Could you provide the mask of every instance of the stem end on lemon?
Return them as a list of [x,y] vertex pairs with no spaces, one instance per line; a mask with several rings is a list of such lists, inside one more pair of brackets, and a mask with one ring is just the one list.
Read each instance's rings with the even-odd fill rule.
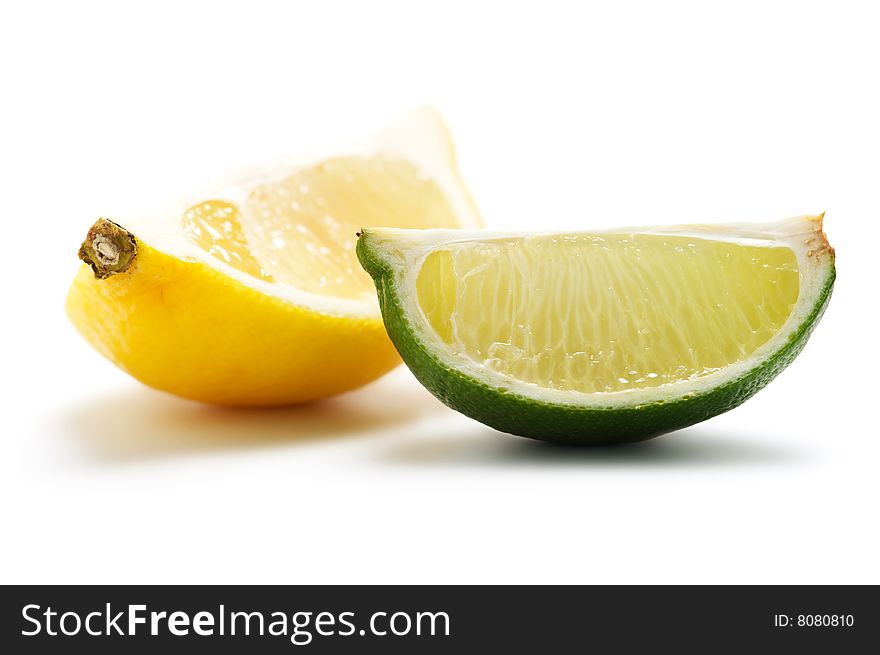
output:
[[78,252],[79,258],[91,267],[97,279],[104,279],[118,273],[123,273],[131,267],[137,252],[136,240],[132,234],[117,224],[101,217],[90,229]]

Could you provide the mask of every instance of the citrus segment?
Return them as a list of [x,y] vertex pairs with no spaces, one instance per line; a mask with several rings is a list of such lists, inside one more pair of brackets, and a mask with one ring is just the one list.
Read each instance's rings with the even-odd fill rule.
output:
[[384,225],[413,227],[455,227],[459,221],[439,186],[409,162],[382,155],[332,158],[298,170],[280,180],[259,185],[250,191],[242,205],[220,200],[206,201],[187,210],[183,218],[184,229],[193,241],[214,256],[243,272],[266,280],[316,293],[348,298],[373,297],[372,282],[358,264],[354,248],[357,231],[364,225]]
[[399,353],[417,378],[448,406],[504,432],[579,445],[632,442],[693,424],[736,407],[767,384],[798,355],[826,308],[835,280],[834,254],[822,230],[822,217],[803,216],[771,224],[698,225],[570,234],[513,234],[443,230],[366,229],[356,245],[360,261],[374,279],[386,327]]
[[235,203],[223,200],[205,200],[185,211],[182,220],[183,231],[199,248],[228,265],[246,274],[270,282],[274,281],[272,276],[266,272],[252,250],[244,229],[239,208]]
[[468,358],[504,376],[543,387],[592,393],[662,385],[709,374],[750,355],[782,327],[796,302],[799,288],[797,261],[790,248],[742,245],[689,237],[609,234],[605,235],[543,236],[457,244],[431,252],[422,264],[417,283],[419,303],[429,323],[455,355]]
[[366,223],[407,227],[478,226],[481,222],[459,175],[447,130],[434,111],[419,109],[371,139],[328,156],[251,169],[205,193],[196,193],[162,211],[149,214],[138,212],[93,224],[79,252],[84,265],[72,284],[67,301],[68,316],[90,343],[118,366],[146,384],[191,399],[227,405],[275,405],[308,401],[353,389],[376,378],[400,363],[384,329],[369,276],[356,265],[355,234]]

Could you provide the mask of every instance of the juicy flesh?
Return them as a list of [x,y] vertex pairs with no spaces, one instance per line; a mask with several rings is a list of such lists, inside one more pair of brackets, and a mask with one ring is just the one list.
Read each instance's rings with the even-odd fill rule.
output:
[[374,284],[358,263],[355,251],[356,232],[364,226],[423,227],[455,227],[457,220],[444,195],[435,183],[421,175],[413,165],[405,161],[381,156],[333,158],[294,172],[283,180],[255,186],[241,205],[219,199],[209,199],[187,210],[182,219],[184,229],[191,240],[215,257],[235,268],[257,278],[320,294],[344,298],[366,298],[375,295]]
[[510,378],[548,388],[589,393],[610,392],[663,385],[706,375],[747,357],[779,331],[799,299],[799,271],[793,250],[777,245],[748,245],[678,236],[609,234],[601,235],[549,236],[454,244],[428,254],[417,277],[417,295],[424,318],[451,351]]

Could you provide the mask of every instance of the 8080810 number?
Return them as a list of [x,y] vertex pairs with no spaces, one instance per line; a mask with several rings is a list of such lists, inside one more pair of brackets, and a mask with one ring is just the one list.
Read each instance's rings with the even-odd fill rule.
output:
[[854,617],[850,614],[807,614],[807,615],[797,615],[797,626],[802,627],[851,627],[854,622]]

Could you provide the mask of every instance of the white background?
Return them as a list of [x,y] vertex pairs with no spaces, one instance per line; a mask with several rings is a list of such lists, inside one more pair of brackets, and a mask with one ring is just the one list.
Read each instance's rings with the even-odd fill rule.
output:
[[[880,207],[880,23],[864,3],[557,3],[240,2],[236,3],[8,3],[0,11],[0,186],[3,204],[2,435],[0,454],[1,582],[235,582],[878,583],[877,299],[877,250]],[[623,224],[775,219],[827,210],[826,230],[838,256],[838,283],[829,310],[804,353],[776,382],[740,408],[697,426],[638,446],[611,450],[569,450],[503,435],[445,409],[401,369],[363,390],[314,406],[265,412],[214,410],[146,389],[99,357],[74,331],[61,309],[80,240],[94,219],[124,202],[160,204],[168,187],[204,185],[206,178],[345,134],[366,133],[425,101],[444,113],[456,138],[463,172],[490,227],[585,228]]]

